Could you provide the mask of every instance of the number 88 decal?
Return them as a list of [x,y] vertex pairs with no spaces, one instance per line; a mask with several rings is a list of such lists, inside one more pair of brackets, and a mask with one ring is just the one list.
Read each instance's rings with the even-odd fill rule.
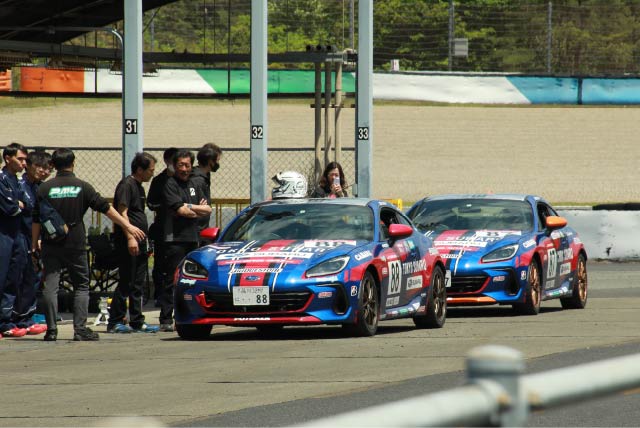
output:
[[397,294],[400,292],[402,277],[402,271],[400,261],[392,261],[388,263],[389,270],[389,274],[388,295]]
[[557,249],[553,248],[548,250],[548,261],[547,274],[547,278],[553,278],[556,276],[557,266],[557,255],[556,250]]

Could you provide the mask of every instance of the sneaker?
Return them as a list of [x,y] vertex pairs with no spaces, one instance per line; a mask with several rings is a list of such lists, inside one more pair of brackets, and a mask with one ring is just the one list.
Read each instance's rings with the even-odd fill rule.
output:
[[44,341],[56,341],[57,339],[57,330],[55,329],[48,329],[44,337]]
[[109,325],[106,332],[108,333],[127,334],[132,332],[134,330],[129,326],[125,324],[119,323],[114,325]]
[[133,328],[133,333],[155,333],[159,331],[161,327],[157,326],[152,326],[145,323],[146,324],[141,324],[143,325],[138,328]]
[[2,336],[5,337],[22,337],[26,335],[27,333],[27,329],[15,327],[11,329],[3,332],[2,331]]
[[173,324],[160,324],[159,329],[159,331],[164,332],[174,332],[174,329]]
[[35,324],[33,325],[32,325],[26,329],[28,335],[38,335],[43,333],[47,331],[47,326],[44,324]]
[[99,337],[98,333],[94,332],[90,329],[90,328],[87,327],[75,330],[73,340],[76,341],[98,341]]

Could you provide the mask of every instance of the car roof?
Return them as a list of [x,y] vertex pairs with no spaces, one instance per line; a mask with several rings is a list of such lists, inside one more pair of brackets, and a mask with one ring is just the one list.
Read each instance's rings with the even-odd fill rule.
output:
[[446,200],[469,199],[477,199],[500,200],[510,200],[525,201],[530,200],[547,202],[542,197],[533,195],[512,193],[492,194],[486,193],[488,194],[450,194],[436,195],[425,197],[422,201]]
[[387,205],[395,208],[395,206],[386,201],[367,198],[333,198],[335,199],[327,198],[310,198],[306,199],[278,199],[265,201],[257,203],[253,206],[283,205],[297,205],[313,203],[332,205],[342,205],[363,206],[367,206],[373,203],[381,205]]

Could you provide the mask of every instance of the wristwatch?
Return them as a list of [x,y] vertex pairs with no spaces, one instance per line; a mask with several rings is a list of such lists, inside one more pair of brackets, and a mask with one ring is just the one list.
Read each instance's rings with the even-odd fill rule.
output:
[[192,205],[190,202],[187,206],[189,210],[190,209],[191,210],[192,209]]

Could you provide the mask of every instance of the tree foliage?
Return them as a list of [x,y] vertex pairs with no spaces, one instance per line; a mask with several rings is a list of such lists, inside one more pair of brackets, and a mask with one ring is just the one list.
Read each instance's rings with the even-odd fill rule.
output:
[[[451,69],[455,71],[544,73],[575,75],[607,75],[637,74],[640,70],[640,2],[636,0],[456,0],[374,0],[374,67],[387,70],[391,59],[400,59],[401,69],[432,71]],[[208,53],[248,53],[250,49],[251,0],[181,0],[145,13],[144,33],[145,50]],[[357,48],[358,0],[353,0],[355,8],[354,28],[350,23],[350,8],[352,0],[268,0],[268,50],[273,53],[304,51],[308,45],[334,45],[340,50],[351,47],[350,34],[355,34]],[[467,57],[451,57],[449,35],[468,40],[469,52]],[[299,64],[281,64],[278,66],[299,67]],[[104,44],[114,43],[105,38]]]

